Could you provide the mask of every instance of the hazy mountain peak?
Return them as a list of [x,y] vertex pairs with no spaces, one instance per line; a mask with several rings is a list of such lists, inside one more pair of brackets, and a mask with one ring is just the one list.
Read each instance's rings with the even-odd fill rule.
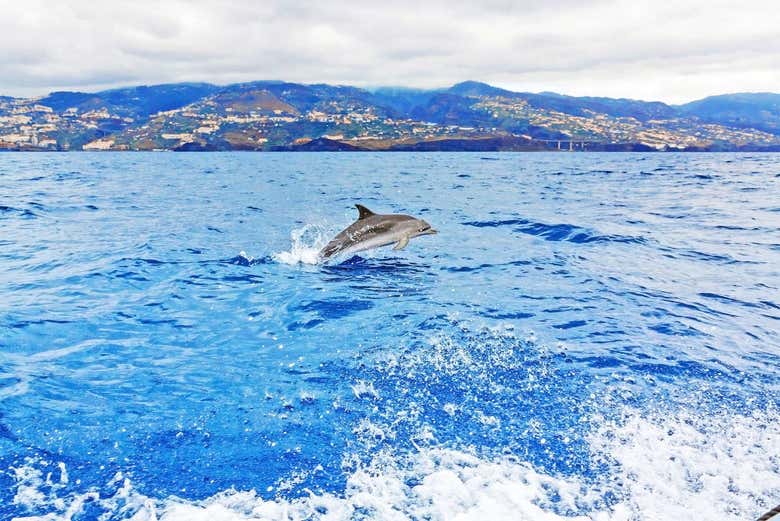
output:
[[486,83],[470,80],[468,81],[460,82],[447,89],[448,92],[464,96],[514,96],[518,94],[508,90],[495,87]]

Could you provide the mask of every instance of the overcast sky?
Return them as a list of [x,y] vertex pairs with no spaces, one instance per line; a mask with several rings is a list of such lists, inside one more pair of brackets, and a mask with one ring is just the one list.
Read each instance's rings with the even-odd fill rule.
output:
[[683,102],[718,93],[749,91],[780,91],[780,4],[779,0],[732,1],[556,0],[467,2],[427,0],[378,2],[249,0],[199,1],[0,0],[0,95],[39,96],[53,90],[94,90],[119,86],[187,81],[221,83],[265,79],[373,86],[443,87],[468,78],[519,91],[553,91],[574,95],[594,95]]

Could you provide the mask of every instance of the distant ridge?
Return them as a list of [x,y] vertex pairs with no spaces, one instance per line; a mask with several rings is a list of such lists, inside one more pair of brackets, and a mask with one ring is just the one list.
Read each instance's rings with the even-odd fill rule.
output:
[[128,87],[90,93],[62,91],[31,99],[0,97],[0,150],[327,150],[338,151],[361,150],[602,150],[769,151],[780,150],[780,93],[743,93],[714,96],[681,105],[602,97],[577,97],[548,92],[536,93],[516,92],[475,81],[465,81],[447,88],[429,90],[398,87],[360,88],[346,85],[302,84],[275,80],[247,82],[221,86],[205,83],[183,83]]

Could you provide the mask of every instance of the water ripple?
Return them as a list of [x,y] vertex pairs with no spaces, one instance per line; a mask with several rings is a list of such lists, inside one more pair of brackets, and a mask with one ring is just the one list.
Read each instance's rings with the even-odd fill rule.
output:
[[483,228],[492,228],[506,226],[514,226],[513,231],[544,238],[549,241],[564,241],[578,244],[597,243],[601,242],[608,243],[629,243],[644,244],[647,240],[639,236],[605,235],[579,226],[568,224],[547,224],[524,219],[519,218],[503,220],[483,221],[472,221],[461,223],[467,226]]

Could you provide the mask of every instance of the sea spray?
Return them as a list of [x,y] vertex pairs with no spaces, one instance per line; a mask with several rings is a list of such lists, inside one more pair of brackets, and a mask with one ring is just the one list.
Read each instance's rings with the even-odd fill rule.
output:
[[290,234],[291,242],[291,250],[279,252],[272,254],[273,260],[280,263],[292,265],[301,264],[307,264],[311,265],[318,264],[321,260],[319,256],[319,252],[327,243],[329,236],[325,227],[318,224],[308,224],[300,228],[293,229]]

